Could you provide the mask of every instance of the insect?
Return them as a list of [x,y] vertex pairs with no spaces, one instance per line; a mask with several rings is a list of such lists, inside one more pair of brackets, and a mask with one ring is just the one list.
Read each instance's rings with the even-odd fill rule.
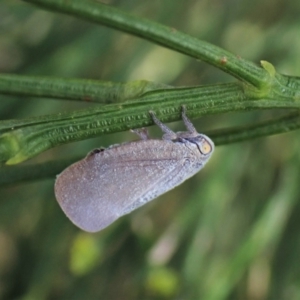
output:
[[150,139],[146,128],[132,130],[141,138],[140,140],[112,146],[106,149],[96,149],[91,152],[83,159],[66,168],[57,178],[55,184],[55,194],[59,204],[67,216],[75,225],[88,232],[96,232],[106,227],[123,215],[127,214],[164,193],[174,188],[201,170],[214,151],[214,144],[210,138],[197,132],[193,125],[186,115],[185,107],[183,107],[182,116],[185,125],[188,131],[175,133],[159,120],[153,112],[149,112],[155,124],[159,126],[164,133],[162,140]]

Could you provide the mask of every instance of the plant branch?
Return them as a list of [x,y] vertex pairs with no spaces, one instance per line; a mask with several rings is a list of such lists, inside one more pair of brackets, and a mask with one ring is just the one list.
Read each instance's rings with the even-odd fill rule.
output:
[[[216,145],[222,145],[244,141],[253,138],[261,137],[295,130],[300,128],[300,112],[294,112],[283,117],[254,125],[235,128],[230,128],[208,132],[207,134],[212,137]],[[41,180],[53,177],[63,171],[69,165],[83,158],[83,156],[62,160],[55,160],[42,163],[25,165],[3,166],[0,170],[0,185],[15,183],[20,183],[35,180]]]
[[[82,80],[6,75],[0,75],[0,90],[2,94],[26,95],[38,97],[60,98],[74,100],[84,100],[89,99],[109,104],[76,111],[45,116],[36,117],[20,120],[10,120],[0,122],[0,162],[8,164],[16,164],[36,155],[52,147],[63,144],[105,134],[152,125],[152,120],[148,112],[152,109],[164,123],[181,119],[181,108],[183,104],[187,107],[189,117],[197,117],[228,112],[275,108],[300,109],[300,78],[279,75],[271,64],[265,61],[261,62],[262,68],[258,67],[252,63],[241,59],[219,48],[169,28],[150,21],[131,16],[114,8],[89,0],[75,0],[71,1],[55,0],[25,0],[55,11],[63,12],[77,16],[137,35],[196,58],[200,58],[242,80],[234,83],[192,87],[178,88],[142,81],[138,81],[131,83],[118,83]],[[230,143],[282,131],[285,127],[291,130],[298,128],[298,116],[292,116],[269,123],[220,131],[214,135],[216,143]]]
[[175,29],[156,23],[152,21],[131,15],[111,6],[103,4],[101,2],[89,0],[74,0],[70,1],[60,0],[23,0],[26,2],[30,2],[43,8],[57,12],[65,13],[85,20],[103,25],[143,38],[147,40],[197,59],[199,59],[213,65],[239,79],[260,88],[264,86],[268,80],[269,74],[262,68],[249,61],[245,60],[238,56],[209,43],[200,40],[183,33]]
[[134,81],[126,83],[119,83],[96,80],[74,79],[40,76],[25,76],[9,74],[0,74],[0,94],[16,96],[46,97],[48,98],[92,102],[96,102],[104,104],[115,103],[121,102],[139,97],[152,90],[171,88],[169,86],[164,84],[156,83],[144,80]]
[[[168,89],[151,91],[136,99],[119,104],[113,104],[70,112],[19,120],[0,121],[0,161],[10,164],[15,164],[34,156],[52,147],[62,144],[105,134],[152,125],[152,120],[148,113],[151,109],[156,112],[158,117],[164,122],[179,120],[182,104],[186,105],[190,117],[196,117],[235,111],[243,111],[253,109],[288,108],[300,108],[300,102],[296,93],[293,89],[297,84],[295,77],[293,85],[290,77],[285,86],[284,93],[282,93],[282,82],[269,91],[268,95],[247,85],[240,83],[223,84],[198,87]],[[245,132],[243,139],[247,137],[247,132]]]

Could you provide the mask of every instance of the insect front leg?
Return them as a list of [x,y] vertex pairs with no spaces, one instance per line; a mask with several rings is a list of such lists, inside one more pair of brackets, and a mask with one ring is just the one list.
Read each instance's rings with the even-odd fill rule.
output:
[[153,111],[149,111],[149,113],[151,116],[153,121],[156,125],[160,127],[160,128],[165,134],[163,136],[163,140],[173,140],[177,138],[177,134],[174,132],[168,127],[164,124],[158,119]]
[[187,128],[189,133],[193,134],[197,133],[198,135],[197,131],[192,123],[189,119],[186,114],[186,109],[185,105],[182,105],[182,118],[186,127]]

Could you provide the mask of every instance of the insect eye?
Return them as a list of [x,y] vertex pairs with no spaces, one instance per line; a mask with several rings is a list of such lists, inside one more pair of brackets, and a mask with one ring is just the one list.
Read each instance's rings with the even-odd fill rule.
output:
[[207,154],[209,154],[212,150],[212,145],[206,140],[204,140],[201,144],[200,149],[202,153],[206,155]]

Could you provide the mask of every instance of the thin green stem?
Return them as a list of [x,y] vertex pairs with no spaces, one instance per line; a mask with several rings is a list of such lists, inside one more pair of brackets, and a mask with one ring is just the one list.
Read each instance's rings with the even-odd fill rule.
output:
[[[152,121],[148,113],[150,109],[155,111],[160,119],[164,122],[179,120],[182,104],[186,105],[190,117],[196,117],[235,111],[243,111],[253,109],[288,108],[300,108],[299,93],[298,88],[300,79],[284,77],[277,74],[270,88],[259,90],[250,85],[244,84],[240,82],[234,83],[184,88],[171,88],[154,90],[143,93],[140,97],[120,103],[94,107],[78,111],[38,117],[21,120],[10,120],[0,122],[0,161],[9,164],[19,163],[50,148],[61,144],[115,132],[152,125]],[[101,94],[101,87],[98,92]]]
[[300,112],[297,111],[286,115],[282,117],[278,118],[252,125],[235,127],[236,128],[230,128],[213,131],[207,133],[214,141],[216,145],[224,145],[239,142],[261,137],[273,135],[299,129],[300,127]]
[[77,161],[83,157],[74,157],[70,159],[58,160],[53,160],[42,163],[34,164],[21,165],[11,166],[5,166],[0,169],[0,186],[10,184],[21,183],[35,180],[52,179],[64,169],[76,161]]
[[[283,117],[254,125],[235,128],[229,128],[206,133],[211,137],[212,137],[216,145],[223,145],[248,140],[259,137],[267,136],[275,134],[287,132],[292,130],[296,130],[300,128],[300,112],[294,112]],[[82,156],[64,160],[56,160],[43,163],[26,165],[6,166],[0,168],[0,185],[30,181],[35,180],[41,180],[49,178],[52,178],[63,170],[72,163],[84,157]]]
[[[90,100],[113,104],[95,107],[78,111],[38,117],[21,120],[0,121],[0,161],[9,164],[16,164],[57,145],[115,132],[152,125],[152,120],[148,112],[152,109],[163,122],[179,120],[182,104],[186,106],[190,117],[195,117],[237,111],[243,111],[257,109],[286,108],[300,109],[300,78],[279,75],[270,63],[262,61],[262,69],[252,63],[239,58],[217,47],[188,36],[177,31],[150,21],[131,16],[112,7],[104,5],[98,2],[86,0],[74,0],[70,2],[62,0],[25,0],[55,11],[63,12],[134,34],[196,58],[200,58],[242,80],[236,83],[223,84],[182,88],[175,88],[143,81],[138,81],[131,83],[118,83],[63,79],[6,75],[0,76],[0,92],[7,94],[69,99],[74,100]],[[255,127],[240,127],[244,130],[235,129],[231,132],[221,132],[220,136],[215,136],[217,144],[244,140],[261,135],[266,124],[261,124],[261,128]],[[285,124],[290,120],[278,120],[272,125],[267,123],[266,133],[280,131],[281,124]],[[290,130],[298,127],[298,120],[297,115],[290,124]]]
[[131,99],[137,98],[150,91],[165,88],[170,88],[170,86],[158,83],[151,82],[144,80],[136,81],[125,83],[119,83],[96,80],[75,79],[57,78],[58,77],[27,76],[0,74],[0,94],[16,96],[44,97],[56,99],[73,100],[79,101],[94,102],[105,104],[122,102]]
[[268,80],[269,74],[262,68],[238,56],[209,43],[200,40],[183,33],[175,29],[156,23],[152,21],[131,15],[111,6],[100,3],[102,2],[87,0],[74,0],[70,1],[60,0],[23,0],[32,3],[49,10],[60,12],[75,16],[88,21],[104,25],[145,39],[187,55],[206,62],[221,69],[239,79],[252,84],[257,87],[263,87]]

